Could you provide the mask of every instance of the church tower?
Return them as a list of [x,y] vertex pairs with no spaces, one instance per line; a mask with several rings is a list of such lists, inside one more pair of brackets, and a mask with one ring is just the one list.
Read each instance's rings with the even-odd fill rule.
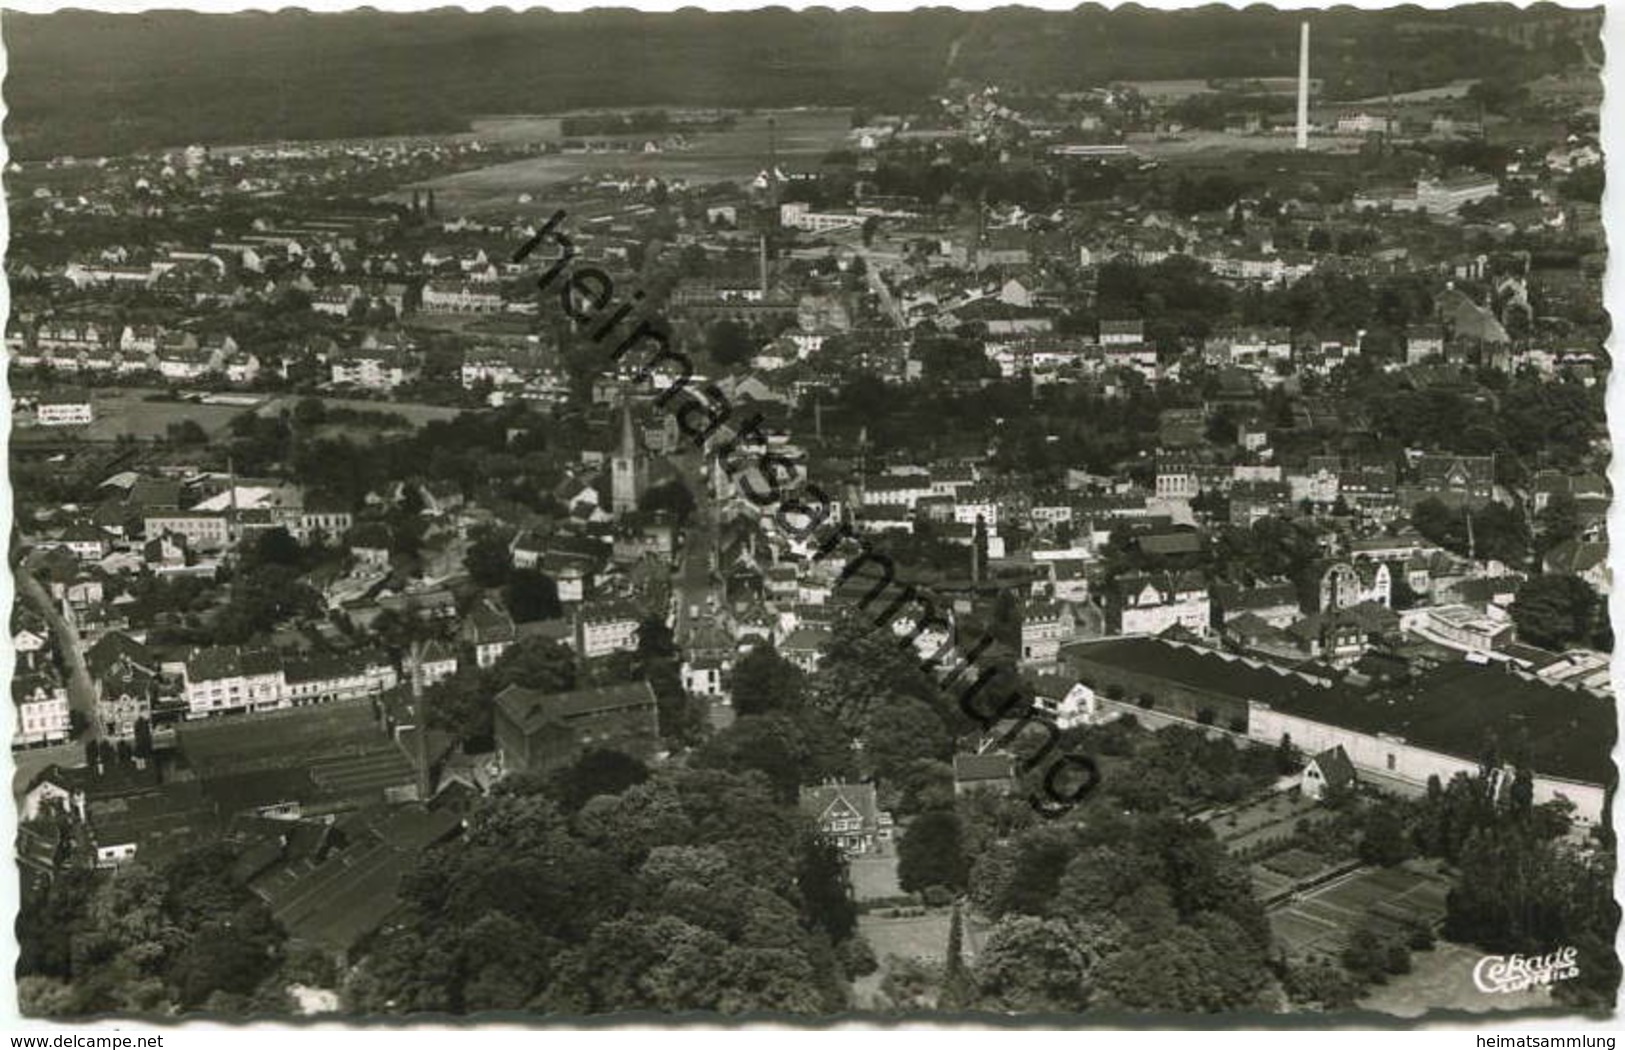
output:
[[619,446],[612,457],[611,468],[611,509],[616,515],[636,510],[648,486],[649,464],[636,435],[629,404],[623,403]]

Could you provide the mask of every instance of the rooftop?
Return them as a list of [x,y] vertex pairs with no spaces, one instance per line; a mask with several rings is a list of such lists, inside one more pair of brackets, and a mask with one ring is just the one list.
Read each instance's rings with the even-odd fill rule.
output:
[[1522,747],[1535,773],[1595,784],[1611,784],[1615,774],[1609,757],[1616,729],[1612,702],[1594,694],[1551,684],[1507,665],[1483,666],[1450,662],[1393,687],[1361,693],[1337,684],[1321,686],[1262,661],[1251,661],[1147,638],[1127,638],[1077,644],[1062,651],[1069,659],[1085,659],[1246,701],[1258,701],[1282,712],[1363,733],[1392,733],[1416,746],[1475,761],[1482,755],[1489,733],[1495,733],[1502,755],[1511,760]]
[[548,693],[511,685],[496,696],[495,705],[524,731],[528,733],[551,721],[562,722],[613,711],[646,706],[652,710],[656,702],[652,689],[646,681],[586,688],[562,693]]

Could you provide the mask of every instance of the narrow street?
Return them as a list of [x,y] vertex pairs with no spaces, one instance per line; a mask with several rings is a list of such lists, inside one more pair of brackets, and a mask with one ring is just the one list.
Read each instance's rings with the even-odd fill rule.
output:
[[70,711],[79,711],[84,717],[90,739],[101,739],[101,727],[96,717],[94,686],[84,660],[84,648],[77,631],[63,616],[39,581],[25,569],[18,567],[13,570],[19,593],[47,622],[67,665],[68,675],[67,687]]
[[703,454],[684,452],[669,458],[694,496],[695,510],[685,529],[686,534],[672,590],[674,609],[672,626],[674,639],[680,646],[686,644],[695,618],[703,622],[709,616],[708,599],[714,595],[711,558],[715,547],[715,517],[705,475],[706,460]]

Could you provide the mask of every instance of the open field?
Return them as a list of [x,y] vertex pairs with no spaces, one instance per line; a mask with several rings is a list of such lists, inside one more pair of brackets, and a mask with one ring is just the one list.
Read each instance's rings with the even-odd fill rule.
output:
[[[1222,131],[1189,129],[1174,136],[1155,135],[1150,133],[1133,133],[1126,136],[1125,142],[1135,154],[1158,160],[1176,159],[1205,154],[1276,152],[1297,153],[1295,137],[1292,133],[1262,134],[1233,134]],[[1357,154],[1364,140],[1360,137],[1318,134],[1309,138],[1308,152]]]
[[906,918],[886,918],[871,914],[861,915],[859,921],[859,931],[869,940],[877,958],[883,960],[889,955],[916,959],[930,963],[944,962],[951,916],[950,908],[933,909],[924,915]]
[[1375,96],[1350,102],[1344,104],[1351,107],[1364,106],[1386,106],[1390,104],[1403,105],[1415,103],[1431,103],[1444,100],[1465,98],[1472,87],[1478,83],[1479,79],[1462,79],[1437,87],[1397,93],[1391,96]]
[[[882,1005],[877,1000],[878,991],[888,969],[888,957],[916,960],[926,965],[940,967],[945,965],[952,908],[931,908],[926,914],[905,918],[886,918],[873,913],[859,915],[858,931],[870,944],[880,965],[876,973],[858,979],[853,983],[854,1001],[859,1008],[869,1008]],[[991,929],[991,924],[966,907],[962,910],[963,932],[961,955],[966,965],[973,967]]]
[[[769,116],[776,119],[776,153],[782,167],[800,168],[847,143],[851,115],[844,109],[800,109],[739,115],[733,128],[696,132],[688,137],[689,148],[647,153],[637,149],[588,153],[556,153],[445,176],[419,185],[402,187],[397,195],[407,199],[413,189],[434,189],[440,202],[460,210],[514,206],[520,193],[535,193],[582,176],[608,174],[683,179],[695,183],[750,179],[767,166],[770,149]],[[509,118],[510,125],[517,124],[518,118]]]
[[853,982],[853,1003],[860,1009],[882,1006],[878,997],[880,987],[888,971],[888,956],[939,964],[945,961],[950,912],[943,909],[923,916],[903,919],[882,918],[872,914],[861,914],[858,921],[858,932],[870,943],[879,966],[875,973],[859,978]]
[[489,142],[507,145],[558,141],[564,138],[562,129],[563,117],[555,115],[518,114],[514,115],[490,115],[474,117],[471,121],[472,137],[482,142]]
[[[52,443],[56,439],[110,443],[127,434],[142,442],[166,438],[168,425],[185,420],[196,421],[212,440],[224,435],[232,420],[249,410],[265,418],[291,409],[300,398],[292,395],[260,395],[252,402],[241,404],[205,404],[189,400],[145,400],[158,390],[144,388],[105,388],[92,391],[95,420],[86,427],[48,428],[28,427],[22,444]],[[402,415],[412,426],[420,427],[434,420],[451,420],[466,410],[450,406],[326,396],[321,399],[330,407]]]
[[1375,869],[1369,867],[1333,881],[1268,911],[1272,932],[1291,957],[1340,954],[1352,932],[1368,922],[1395,926],[1408,921],[1431,923],[1443,916],[1448,884],[1441,876],[1407,868]]
[[248,408],[238,405],[204,404],[188,401],[146,401],[145,397],[159,391],[137,388],[97,389],[93,394],[95,420],[80,432],[86,439],[98,441],[112,441],[126,433],[140,440],[150,440],[164,437],[170,424],[186,420],[196,421],[212,439],[224,433],[231,421]]
[[894,845],[887,844],[883,852],[849,859],[849,869],[855,900],[860,902],[902,896],[903,892],[897,881],[897,859]]
[[[1297,76],[1218,78],[1212,83],[1205,79],[1178,79],[1130,80],[1123,82],[1148,100],[1164,103],[1190,97],[1215,93],[1221,89],[1220,85],[1228,84],[1227,90],[1244,90],[1249,93],[1259,93],[1292,96],[1297,92]],[[1319,77],[1313,77],[1310,81],[1311,97],[1318,102],[1321,96],[1323,83]]]
[[[365,412],[375,412],[402,416],[412,425],[420,427],[431,421],[453,419],[465,410],[457,407],[410,402],[401,402],[328,396],[323,395],[320,399],[330,408],[342,408]],[[260,405],[255,411],[262,416],[273,416],[284,410],[291,411],[298,400],[304,397],[284,395],[271,398]]]

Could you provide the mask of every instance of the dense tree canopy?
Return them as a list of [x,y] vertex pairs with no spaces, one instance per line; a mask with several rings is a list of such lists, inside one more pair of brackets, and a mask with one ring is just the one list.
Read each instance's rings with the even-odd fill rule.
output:
[[171,1009],[207,1009],[239,1014],[258,1009],[285,1013],[289,1008],[276,975],[283,961],[285,934],[273,921],[267,908],[232,875],[233,851],[222,845],[210,845],[178,856],[157,868],[136,860],[122,867],[116,879],[72,871],[51,884],[39,910],[25,909],[18,931],[21,950],[19,973],[71,981],[65,989],[35,983],[30,990],[47,998],[34,1001],[34,1008],[72,1015],[111,1011],[161,1013]]
[[1589,644],[1602,632],[1607,631],[1606,610],[1600,598],[1588,583],[1578,577],[1566,575],[1542,575],[1529,578],[1521,584],[1509,612],[1521,638],[1535,645],[1561,650],[1575,644]]
[[588,802],[574,820],[524,784],[505,785],[475,809],[462,842],[431,853],[407,883],[409,918],[374,949],[348,983],[346,994],[352,1008],[397,1013],[509,1009],[580,1013],[643,1009],[818,1012],[838,1009],[844,1002],[835,944],[852,932],[843,908],[825,908],[846,900],[843,866],[831,862],[802,818],[777,798],[762,777],[705,771],[667,773]]
[[952,811],[934,810],[920,815],[910,823],[899,842],[897,871],[899,883],[906,892],[922,892],[932,887],[941,887],[951,890],[964,889],[968,875],[966,858],[963,851],[961,822]]

